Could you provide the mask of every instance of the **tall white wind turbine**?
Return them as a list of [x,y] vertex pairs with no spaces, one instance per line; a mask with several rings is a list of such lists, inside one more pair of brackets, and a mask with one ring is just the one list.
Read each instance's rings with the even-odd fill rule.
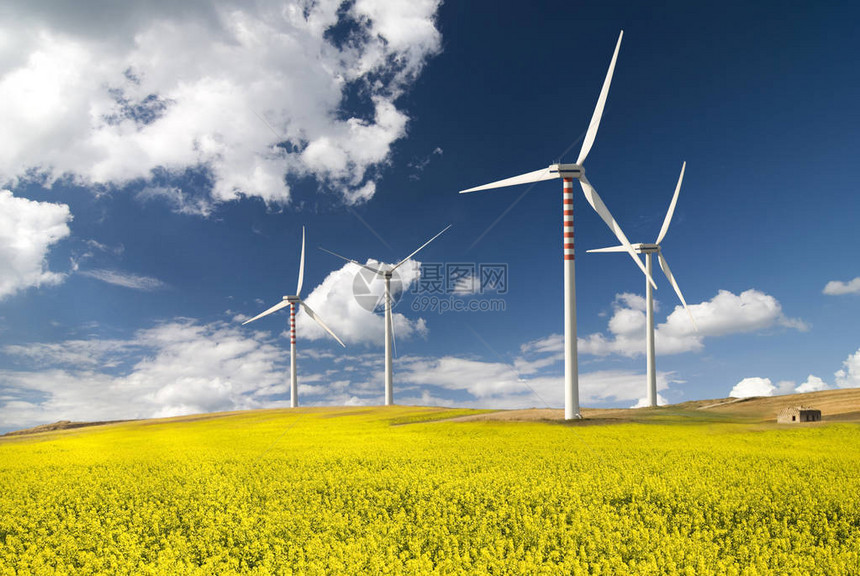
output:
[[[656,241],[652,244],[644,243],[632,244],[633,249],[637,253],[646,255],[646,275],[650,281],[652,277],[652,257],[656,252],[662,270],[672,286],[688,314],[695,329],[697,329],[694,318],[689,308],[661,250],[660,244],[666,235],[675,209],[685,171],[686,164],[684,161],[679,177],[674,194]],[[653,293],[651,283],[646,281],[646,315],[647,319],[646,336],[646,356],[648,387],[647,391],[649,407],[657,407],[655,348],[655,335],[653,305]],[[589,253],[602,252],[622,252],[628,249],[624,246],[616,246],[607,248],[588,250]]]
[[554,164],[542,169],[461,191],[460,194],[488,189],[537,182],[557,178],[563,179],[563,251],[564,255],[565,373],[565,420],[580,418],[578,382],[575,289],[573,207],[573,179],[578,180],[587,201],[604,221],[652,283],[650,276],[617,223],[585,175],[584,163],[594,143],[606,101],[623,34],[621,30],[615,50],[577,160],[576,164]]
[[303,280],[305,253],[305,230],[303,226],[302,231],[302,246],[299,273],[296,294],[283,296],[282,301],[254,317],[244,322],[244,325],[275,312],[287,306],[290,306],[291,378],[291,407],[296,408],[298,404],[297,370],[296,349],[296,319],[297,307],[299,306],[340,344],[345,348],[345,343],[326,326],[322,320],[300,297]]
[[392,312],[392,300],[390,286],[393,275],[396,269],[414,256],[451,227],[450,224],[406,257],[390,268],[375,268],[364,264],[331,251],[324,248],[319,248],[332,255],[357,265],[372,272],[377,276],[382,277],[385,283],[384,293],[385,351],[385,406],[393,405],[393,362],[392,351],[394,344],[394,332]]

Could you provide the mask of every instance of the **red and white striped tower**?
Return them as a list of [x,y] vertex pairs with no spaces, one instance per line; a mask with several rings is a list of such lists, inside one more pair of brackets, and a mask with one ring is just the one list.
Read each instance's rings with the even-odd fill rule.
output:
[[594,188],[585,176],[584,163],[594,143],[605,105],[623,35],[623,30],[619,36],[606,76],[577,160],[575,164],[554,164],[549,167],[460,191],[460,194],[502,187],[538,182],[559,177],[563,180],[563,219],[565,339],[565,419],[581,419],[578,393],[578,384],[575,289],[573,209],[573,180],[579,180],[585,198],[621,243],[624,250],[628,252],[653,285],[653,281],[628,240]]
[[576,316],[575,270],[573,212],[573,178],[563,177],[563,242],[564,264],[564,301],[565,339],[564,343],[565,361],[565,420],[581,418],[578,391],[578,370]]
[[296,307],[297,303],[290,301],[290,327],[291,359],[291,407],[295,409],[298,405],[297,372],[296,349]]
[[282,297],[281,301],[263,312],[242,323],[245,325],[289,306],[290,310],[290,355],[291,361],[290,365],[291,377],[291,407],[296,408],[298,404],[296,337],[296,315],[299,305],[305,310],[306,314],[334,338],[342,347],[346,346],[325,324],[317,315],[300,297],[304,273],[305,251],[305,231],[303,226],[302,231],[302,245],[299,270],[298,281],[295,295],[286,295]]

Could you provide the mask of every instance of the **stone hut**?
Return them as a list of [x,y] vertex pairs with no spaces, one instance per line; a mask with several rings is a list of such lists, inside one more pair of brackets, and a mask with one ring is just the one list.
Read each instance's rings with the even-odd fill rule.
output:
[[777,423],[789,423],[814,422],[821,421],[821,411],[810,407],[800,406],[786,408],[780,411],[777,416]]

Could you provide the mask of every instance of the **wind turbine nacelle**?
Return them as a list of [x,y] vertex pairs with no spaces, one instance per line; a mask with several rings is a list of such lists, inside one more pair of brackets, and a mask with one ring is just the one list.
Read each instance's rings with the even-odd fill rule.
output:
[[297,296],[283,296],[283,298],[282,299],[291,303],[296,303],[300,301],[300,298]]
[[549,170],[552,174],[556,174],[560,178],[572,178],[577,179],[584,175],[585,171],[583,166],[576,164],[554,164],[549,166]]
[[633,245],[634,248],[637,252],[646,254],[649,253],[655,253],[660,251],[660,247],[656,244],[641,243]]

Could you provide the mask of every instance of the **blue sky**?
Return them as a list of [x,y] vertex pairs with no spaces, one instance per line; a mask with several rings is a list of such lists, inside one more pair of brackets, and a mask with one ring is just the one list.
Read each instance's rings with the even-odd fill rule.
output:
[[[674,1],[646,7],[637,3],[503,2],[328,1],[314,3],[232,2],[109,5],[94,1],[38,9],[14,0],[0,9],[0,116],[5,130],[0,155],[0,431],[51,421],[146,417],[286,405],[289,352],[285,312],[242,327],[241,323],[295,291],[302,225],[307,228],[308,248],[303,297],[349,346],[344,350],[300,314],[298,323],[300,402],[305,405],[379,404],[382,400],[382,318],[359,307],[352,294],[356,268],[316,249],[321,246],[361,261],[396,262],[448,224],[453,227],[399,271],[406,290],[396,306],[395,402],[508,408],[562,406],[562,270],[560,181],[461,195],[457,190],[575,159],[621,28],[625,34],[600,130],[587,162],[588,177],[632,242],[655,241],[683,161],[688,164],[680,199],[662,249],[701,328],[693,333],[668,281],[657,271],[659,393],[664,402],[860,386],[860,269],[853,249],[860,204],[855,166],[860,130],[860,56],[853,42],[858,9],[846,3],[737,3],[705,8]],[[587,407],[632,406],[645,396],[643,276],[624,255],[584,253],[614,243],[614,237],[576,190],[577,300],[582,404]],[[460,279],[443,294],[428,293],[427,271],[498,269],[504,266],[505,290]]]

